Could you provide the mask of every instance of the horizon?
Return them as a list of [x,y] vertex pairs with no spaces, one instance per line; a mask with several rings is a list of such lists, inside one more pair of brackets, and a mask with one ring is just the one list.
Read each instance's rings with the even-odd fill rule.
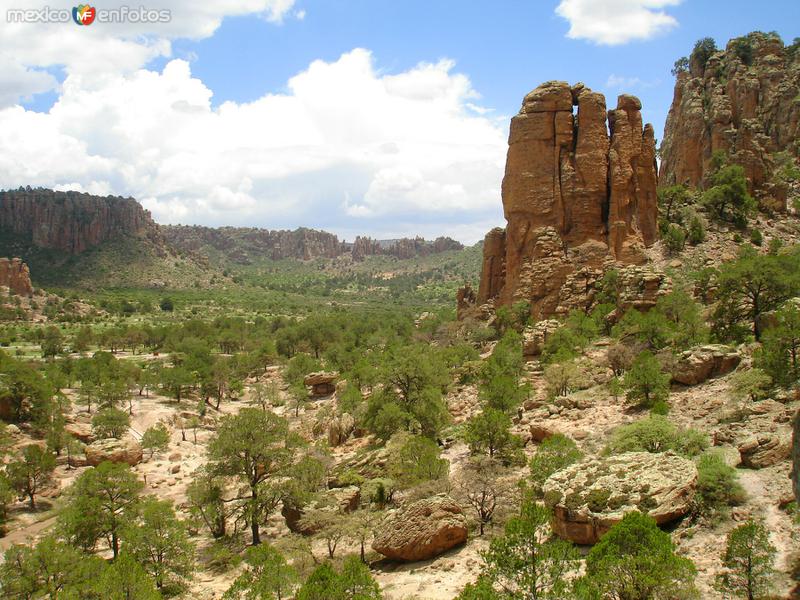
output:
[[[719,7],[693,0],[556,1],[531,5],[511,1],[494,6],[406,3],[401,6],[358,2],[332,7],[318,1],[264,0],[198,7],[165,0],[148,7],[170,9],[170,22],[143,24],[97,22],[84,28],[70,23],[10,23],[9,10],[39,7],[33,0],[2,0],[5,16],[0,64],[0,143],[11,150],[0,159],[0,186],[11,189],[26,185],[134,197],[162,224],[249,227],[277,230],[305,227],[330,232],[345,240],[363,235],[378,239],[450,237],[471,246],[488,231],[504,224],[500,200],[509,122],[527,92],[547,80],[581,81],[605,95],[609,108],[621,92],[641,98],[643,121],[653,123],[659,142],[672,96],[673,79],[669,71],[677,57],[688,55],[695,40],[709,35],[723,48],[729,39],[758,29],[777,30],[787,43],[795,36],[789,29],[800,9],[788,0],[757,7],[739,0]],[[30,45],[32,35],[44,41]],[[722,9],[726,19],[713,18]]]

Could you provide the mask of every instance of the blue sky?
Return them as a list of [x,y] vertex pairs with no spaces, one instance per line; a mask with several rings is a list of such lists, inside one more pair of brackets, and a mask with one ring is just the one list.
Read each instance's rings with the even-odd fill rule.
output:
[[[490,227],[503,224],[499,193],[509,118],[518,110],[523,95],[547,79],[580,81],[605,94],[610,107],[622,91],[642,98],[644,120],[653,123],[659,140],[672,96],[671,65],[701,37],[712,36],[719,44],[753,30],[776,31],[788,42],[798,35],[799,3],[781,0],[765,2],[690,0],[541,0],[525,2],[234,0],[198,4],[183,0],[154,0],[146,6],[172,10],[170,24],[77,27],[73,24],[0,24],[0,188],[29,184],[137,197],[160,222],[293,228],[300,225],[329,229],[348,239],[359,233],[380,237],[449,235],[473,243]],[[21,2],[0,0],[3,11]],[[39,7],[35,0],[22,0],[22,6]]]

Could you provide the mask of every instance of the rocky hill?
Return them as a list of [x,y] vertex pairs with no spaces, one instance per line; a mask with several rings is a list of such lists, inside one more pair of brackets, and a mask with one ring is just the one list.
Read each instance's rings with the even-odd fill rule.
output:
[[106,241],[117,239],[122,236],[132,236],[153,239],[158,238],[158,230],[149,213],[134,199],[111,196],[101,197],[72,191],[62,192],[39,188],[21,188],[17,190],[0,191],[0,230],[3,234],[16,236],[18,241],[42,249],[56,250],[71,255],[77,255]]
[[605,96],[578,84],[555,81],[544,83],[526,96],[520,111],[511,121],[506,167],[501,196],[508,227],[489,231],[484,242],[484,259],[477,304],[509,305],[519,300],[530,301],[533,318],[540,319],[591,303],[591,287],[609,263],[638,264],[645,262],[644,249],[655,242],[657,214],[655,144],[652,125],[642,125],[640,100],[630,95],[620,95],[615,109],[606,112]]
[[348,254],[357,262],[369,256],[393,256],[399,259],[408,259],[463,248],[460,243],[449,238],[440,237],[431,242],[419,237],[390,240],[378,240],[358,235],[353,243],[340,240],[336,235],[325,231],[303,228],[292,230],[273,230],[253,228],[222,227],[218,228],[178,225],[174,226],[166,225],[161,230],[169,244],[179,250],[197,253],[236,264],[247,265],[260,259],[277,260],[287,259],[310,260],[317,258],[333,259]]
[[797,139],[800,122],[800,48],[797,43],[787,47],[776,35],[755,32],[729,41],[724,50],[717,51],[712,40],[701,40],[689,58],[677,61],[674,99],[667,119],[661,151],[660,181],[662,185],[676,183],[697,187],[702,185],[710,169],[712,155],[719,150],[728,153],[731,161],[743,167],[753,192],[762,197],[772,196],[778,203],[786,198],[786,184],[780,179],[778,171],[787,158],[800,156]]

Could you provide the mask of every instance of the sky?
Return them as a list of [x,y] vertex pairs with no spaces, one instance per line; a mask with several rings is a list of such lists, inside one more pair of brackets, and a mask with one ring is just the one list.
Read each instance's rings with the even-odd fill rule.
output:
[[[645,122],[652,122],[660,139],[673,92],[672,64],[702,37],[711,36],[720,44],[753,30],[776,31],[788,42],[800,35],[800,4],[794,0],[533,0],[483,2],[478,0],[140,0],[146,10],[170,12],[163,21],[110,23],[98,17],[89,26],[68,22],[10,22],[9,10],[57,8],[51,0],[0,0],[0,189],[27,185],[135,197],[162,223],[325,229],[351,241],[357,234],[381,238],[447,235],[472,244],[493,227],[504,224],[500,194],[510,117],[518,111],[525,94],[546,80],[580,81],[605,95],[610,108],[623,91],[641,97]],[[99,11],[140,4],[117,0],[92,6]]]

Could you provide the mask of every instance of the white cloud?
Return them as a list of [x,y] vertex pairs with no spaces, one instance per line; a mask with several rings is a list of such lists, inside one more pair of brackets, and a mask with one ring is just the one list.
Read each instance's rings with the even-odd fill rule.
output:
[[[66,73],[100,77],[106,74],[130,73],[141,68],[154,58],[171,56],[171,41],[180,38],[197,40],[213,35],[225,17],[258,14],[271,23],[280,24],[290,14],[296,0],[209,0],[202,2],[187,0],[155,0],[144,4],[149,8],[170,10],[171,20],[167,23],[102,23],[98,21],[89,26],[78,26],[71,21],[64,23],[7,23],[7,10],[12,9],[41,9],[48,4],[40,0],[0,0],[0,17],[2,21],[2,45],[0,49],[0,108],[14,104],[32,93],[54,90],[57,86],[56,80],[35,68],[62,67]],[[130,5],[126,0],[113,0],[97,8],[112,9]]]
[[683,0],[562,0],[556,9],[556,13],[568,21],[570,26],[567,36],[574,39],[584,39],[603,45],[618,45],[637,40],[645,40],[666,32],[677,26],[678,21],[662,9],[680,4]]
[[628,77],[611,74],[607,79],[605,86],[608,89],[632,90],[635,89],[645,89],[655,87],[661,84],[661,80],[657,79],[646,81],[643,80],[638,77]]
[[386,74],[377,69],[369,50],[355,49],[332,62],[316,61],[288,81],[285,93],[268,94],[250,103],[226,102],[216,108],[211,106],[212,91],[191,73],[190,63],[175,58],[160,73],[145,69],[100,73],[69,72],[60,90],[60,97],[48,113],[36,113],[17,106],[0,109],[0,147],[15,149],[0,155],[0,188],[40,185],[134,196],[142,201],[158,221],[291,227],[303,224],[343,232],[413,234],[419,232],[452,233],[470,241],[478,237],[476,223],[501,222],[500,187],[506,147],[506,124],[483,116],[470,81],[447,60],[420,64],[402,73]]

